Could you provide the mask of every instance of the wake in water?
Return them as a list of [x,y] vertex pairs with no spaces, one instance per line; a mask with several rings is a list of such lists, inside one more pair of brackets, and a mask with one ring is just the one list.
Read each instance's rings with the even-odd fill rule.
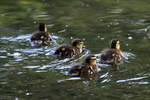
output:
[[[54,53],[56,49],[59,45],[58,41],[63,41],[63,38],[61,38],[57,36],[53,35],[52,38],[52,42],[51,46],[35,47],[33,46],[32,48],[32,44],[30,41],[30,39],[32,35],[30,34],[24,34],[26,35],[22,35],[15,37],[1,37],[0,40],[3,41],[15,42],[15,44],[17,43],[19,47],[14,49],[13,48],[13,52],[8,50],[5,50],[5,53],[7,53],[6,56],[0,56],[2,58],[7,58],[9,56],[13,57],[13,60],[8,61],[8,63],[3,65],[12,65],[10,64],[14,62],[18,63],[22,63],[29,59],[36,60],[36,62],[37,64],[41,62],[39,61],[44,61],[41,67],[41,63],[40,65],[33,65],[30,63],[24,66],[22,66],[23,68],[36,69],[40,71],[46,69],[53,69],[62,70],[70,68],[71,67],[65,66],[68,64],[72,64],[78,62],[88,55],[90,51],[86,49],[84,50],[83,55],[82,55],[78,58],[79,57],[67,58],[63,60],[59,60],[55,57]],[[0,52],[4,51],[4,50],[0,50]],[[44,64],[45,61],[48,64]],[[23,46],[23,48],[19,48],[22,46]],[[30,46],[30,42],[31,44]],[[9,47],[8,45],[7,47]]]
[[[58,60],[55,56],[54,53],[56,49],[59,45],[58,41],[64,39],[57,36],[52,35],[52,41],[53,39],[51,46],[39,47],[33,47],[29,44],[31,43],[30,40],[31,34],[25,34],[27,35],[22,35],[15,37],[4,37],[0,38],[1,41],[4,41],[15,42],[19,44],[19,46],[20,47],[10,51],[9,50],[0,50],[1,53],[6,53],[6,55],[0,56],[2,59],[9,57],[14,57],[6,63],[2,65],[6,66],[10,66],[15,65],[13,64],[20,65],[21,63],[25,63],[25,65],[23,65],[19,66],[25,69],[35,69],[35,72],[46,72],[49,70],[55,70],[62,74],[66,76],[68,76],[68,70],[71,69],[72,66],[76,64],[81,63],[81,61],[90,54],[90,51],[87,49],[85,49],[83,53],[80,57],[76,57],[68,58],[62,60]],[[102,72],[100,76],[95,76],[100,78],[97,79],[101,79],[101,83],[107,83],[111,81],[111,74],[107,72],[105,73]],[[137,56],[136,55],[129,52],[123,52],[122,54],[125,59],[125,62],[129,62],[129,59],[133,59]],[[81,77],[70,77],[70,78],[59,80],[58,79],[58,83],[64,82],[67,81],[83,81],[84,83],[88,82],[81,79]],[[110,65],[99,63],[101,54],[95,54],[95,55],[97,58],[97,66],[100,66],[100,68],[108,68],[106,67]],[[123,82],[132,81],[132,79],[128,79],[126,80],[117,80],[116,82],[118,83]],[[87,79],[91,80],[96,78],[93,75],[92,77],[86,78],[86,81]],[[29,60],[31,60],[29,59],[33,60],[28,63],[25,62]],[[132,84],[136,84],[137,82],[136,83],[130,82]],[[25,46],[23,48],[19,48],[21,47],[21,46]],[[99,72],[103,71],[99,69]],[[140,83],[143,84],[145,83]],[[29,45],[26,45],[27,44]]]
[[[136,55],[132,53],[128,52],[122,52],[122,55],[124,59],[124,62],[129,62],[129,59],[135,59]],[[100,56],[101,58],[101,54],[99,53],[100,54],[95,54],[95,55],[97,58],[97,62],[100,62],[101,60]],[[106,67],[111,65],[98,63],[98,65],[105,68]]]

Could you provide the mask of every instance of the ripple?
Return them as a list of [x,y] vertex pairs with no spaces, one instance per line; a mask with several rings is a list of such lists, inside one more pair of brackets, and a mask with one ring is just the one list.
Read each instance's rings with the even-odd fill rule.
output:
[[42,48],[35,48],[31,49],[16,49],[16,51],[24,53],[28,53],[31,54],[35,53],[39,53],[45,49]]
[[6,71],[8,69],[4,68],[0,68],[0,71]]
[[7,51],[5,50],[0,50],[0,53],[7,53]]
[[104,81],[103,79],[101,83],[107,83],[111,81],[111,79],[104,79]]
[[120,83],[132,81],[142,80],[143,79],[148,78],[148,76],[144,76],[144,77],[130,78],[130,79],[121,80],[115,81],[118,83]]
[[79,77],[72,77],[67,79],[61,80],[56,81],[59,83],[67,81],[72,81],[81,80],[81,78]]
[[100,76],[100,78],[104,78],[108,77],[109,73],[108,72]]
[[127,60],[131,58],[132,59],[133,59],[137,56],[135,54],[128,52],[123,52],[122,54],[125,59]]
[[42,69],[53,68],[54,70],[54,66],[50,64],[51,65],[43,65],[38,68],[40,69]]
[[150,34],[147,34],[147,35],[150,40]]
[[134,38],[130,36],[129,35],[128,39],[131,40]]
[[17,58],[21,56],[21,53],[17,52],[16,52],[12,54],[8,53],[8,56],[15,56],[13,57]]
[[[33,35],[31,34],[26,34],[24,35],[20,35],[16,37],[2,37],[0,38],[1,40],[14,41],[22,40],[23,42],[23,40],[28,41],[30,41],[31,36]],[[63,39],[57,36],[53,35],[52,36],[52,42],[55,42],[53,43],[58,45],[57,42],[58,39]]]
[[67,69],[69,69],[73,66],[71,65],[66,65],[62,66],[58,66],[54,69],[62,70]]
[[124,12],[123,11],[123,9],[118,9],[120,8],[116,9],[110,9],[112,10],[108,13],[117,14]]
[[146,28],[142,28],[144,29],[140,29],[130,30],[130,32],[136,33],[140,34],[145,33],[149,30]]
[[27,68],[31,69],[36,68],[40,68],[40,66],[25,66],[22,68]]
[[26,35],[22,35],[12,38],[13,41],[20,40],[30,40],[31,34],[24,34]]
[[3,58],[7,58],[7,56],[0,56],[0,58],[5,59]]
[[26,35],[22,35],[15,37],[1,37],[0,39],[3,40],[13,41],[22,40],[26,40],[26,41],[30,40],[31,34],[24,34]]
[[146,85],[150,83],[148,82],[129,82],[129,84],[133,84]]

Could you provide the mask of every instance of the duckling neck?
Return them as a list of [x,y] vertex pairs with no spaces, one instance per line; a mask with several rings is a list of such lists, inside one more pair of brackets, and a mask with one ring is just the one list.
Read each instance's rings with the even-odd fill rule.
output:
[[120,45],[119,44],[113,45],[112,43],[111,48],[112,49],[120,50]]
[[121,51],[120,48],[116,48],[117,51]]
[[79,54],[83,52],[84,51],[80,48],[73,47],[73,48],[75,51],[75,52]]
[[81,53],[84,51],[82,49],[78,49],[80,54]]
[[40,29],[39,32],[43,33],[47,33],[47,31],[45,30],[41,31]]
[[120,48],[114,47],[116,48],[112,47],[111,48],[111,49],[120,50]]
[[89,64],[89,66],[96,66],[96,64]]
[[91,72],[96,72],[97,70],[97,65],[93,64],[88,64],[89,68],[90,68]]

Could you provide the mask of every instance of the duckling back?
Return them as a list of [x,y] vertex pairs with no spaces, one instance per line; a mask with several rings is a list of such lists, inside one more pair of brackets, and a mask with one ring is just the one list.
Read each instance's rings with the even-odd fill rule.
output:
[[123,57],[121,51],[122,50],[112,49],[107,49],[103,51],[102,50],[101,59],[101,63],[108,64],[112,64],[110,65],[116,64],[117,65],[121,63],[122,63],[123,59]]
[[79,77],[81,73],[82,65],[78,64],[80,65],[77,65],[73,66],[69,72],[69,75],[75,77]]
[[44,32],[41,31],[33,33],[32,37],[31,38],[31,42],[36,43],[38,45],[42,44],[43,45],[48,45],[52,39],[51,40],[51,36],[49,32]]
[[74,55],[74,51],[72,47],[67,45],[64,45],[60,47],[55,51],[55,53],[59,59],[70,58]]
[[93,74],[97,72],[97,66],[95,65],[84,64],[84,66],[82,66],[81,71],[81,75],[89,75]]
[[96,73],[98,69],[96,65],[91,65],[84,63],[82,64],[76,65],[72,67],[73,68],[69,71],[69,75],[72,76],[83,76],[90,75]]
[[31,38],[31,41],[39,41],[37,40],[50,41],[51,40],[50,33],[48,32],[36,32],[35,34],[34,32]]

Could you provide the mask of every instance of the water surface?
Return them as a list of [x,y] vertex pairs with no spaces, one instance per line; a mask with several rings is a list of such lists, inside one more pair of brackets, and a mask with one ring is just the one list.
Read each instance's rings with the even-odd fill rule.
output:
[[[150,0],[29,0],[1,0],[0,3],[0,71],[0,99],[5,100],[57,100],[61,99],[66,100],[78,100],[80,99],[91,100],[149,100],[150,88],[150,52],[149,54],[150,48],[150,13],[149,15],[150,4]],[[96,54],[98,57],[101,50],[109,47],[110,40],[117,37],[121,42],[121,47],[127,59],[126,63],[120,66],[120,70],[116,72],[113,72],[110,67],[99,64],[103,68],[97,75],[92,77],[93,80],[83,80],[80,78],[71,78],[66,75],[71,66],[82,61],[90,53]],[[53,54],[58,45],[65,43],[69,44],[74,38],[84,39],[87,48],[86,51],[82,57],[73,59],[66,59],[60,61],[53,56]],[[53,39],[56,44],[49,47],[43,47],[35,48],[30,45],[30,39],[32,32],[36,31],[38,21],[39,22],[43,22],[48,25],[48,29],[53,35]]]

